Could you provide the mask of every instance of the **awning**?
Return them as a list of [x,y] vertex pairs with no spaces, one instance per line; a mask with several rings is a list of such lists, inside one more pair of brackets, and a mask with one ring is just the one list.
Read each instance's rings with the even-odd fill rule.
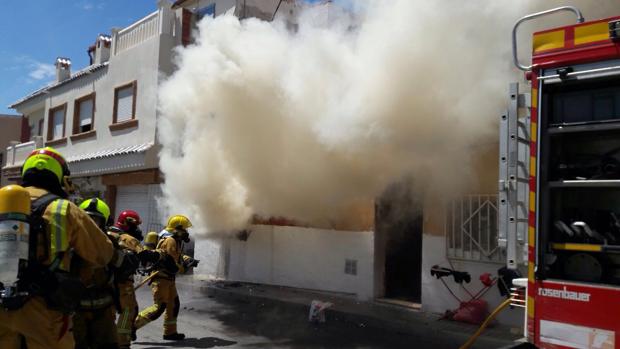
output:
[[153,142],[142,144],[103,150],[95,152],[75,155],[67,157],[67,161],[71,172],[71,176],[85,176],[107,174],[111,173],[132,171],[154,167],[157,167],[157,159]]

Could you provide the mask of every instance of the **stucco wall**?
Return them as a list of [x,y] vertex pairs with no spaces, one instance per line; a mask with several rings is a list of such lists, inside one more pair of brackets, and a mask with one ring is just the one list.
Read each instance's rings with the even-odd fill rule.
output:
[[[67,102],[65,136],[70,136],[72,131],[74,108],[74,100],[96,91],[95,124],[96,137],[73,141],[69,138],[66,144],[54,146],[67,157],[107,149],[152,142],[154,142],[156,117],[157,91],[158,51],[159,45],[157,35],[140,44],[111,57],[108,67],[53,90],[49,94],[45,102],[45,111]],[[117,131],[110,131],[109,126],[113,120],[114,92],[115,88],[128,83],[137,80],[136,110],[135,117],[139,122],[138,127]],[[43,135],[47,135],[48,122],[46,122]]]
[[[357,232],[283,226],[256,225],[251,228],[252,232],[247,241],[231,240],[228,278],[234,280],[260,283],[355,294],[361,299],[371,299],[373,295],[373,232],[369,231]],[[357,260],[357,275],[345,274],[345,259]]]
[[[41,104],[41,108],[25,114],[28,120],[29,127],[32,131],[30,137],[36,136],[37,135],[41,135],[45,136],[45,133],[43,133],[46,124],[40,124],[40,120],[45,119],[45,111],[42,107],[44,106]],[[41,125],[43,129],[39,129]]]
[[198,279],[226,278],[227,258],[228,251],[227,246],[227,241],[218,239],[208,239],[203,237],[191,236],[189,237],[195,240],[194,257],[200,261],[198,267],[194,269],[194,277]]
[[[424,234],[423,239],[422,289],[422,309],[429,312],[442,314],[448,309],[453,310],[458,308],[459,304],[440,281],[430,275],[430,270],[433,265],[451,268],[445,254],[445,237],[432,235]],[[494,276],[498,275],[497,271],[503,265],[453,260],[452,267],[457,270],[470,272],[472,279],[471,283],[463,285],[475,295],[483,286],[479,279],[480,274],[487,272]],[[501,323],[517,327],[522,326],[524,313],[522,308],[504,310],[496,319]],[[490,312],[505,299],[500,297],[498,289],[495,285],[482,299],[487,300]],[[445,279],[448,285],[459,298],[465,301],[470,299],[469,295],[450,277]]]

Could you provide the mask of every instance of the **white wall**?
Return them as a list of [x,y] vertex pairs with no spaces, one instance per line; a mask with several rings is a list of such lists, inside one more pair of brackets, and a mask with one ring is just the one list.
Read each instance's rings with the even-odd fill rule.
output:
[[[445,237],[423,234],[423,254],[422,277],[422,310],[429,312],[442,314],[448,309],[452,310],[458,308],[458,303],[445,288],[441,281],[430,275],[430,270],[433,265],[450,268],[445,251]],[[464,286],[474,294],[483,287],[478,277],[483,273],[488,272],[493,276],[497,276],[497,271],[503,265],[474,262],[452,261],[453,268],[460,271],[468,271],[471,275],[472,281]],[[517,327],[522,327],[524,313],[522,308],[505,309],[497,318],[499,322]],[[490,312],[505,299],[500,297],[498,289],[495,285],[483,298],[489,305]],[[465,291],[449,277],[445,279],[448,285],[458,297],[465,301],[471,299]]]
[[[327,230],[310,228],[258,225],[251,228],[252,232],[247,241],[231,240],[228,279],[242,281],[355,294],[361,299],[367,300],[373,298],[373,231],[359,232]],[[345,259],[357,259],[357,275],[344,274]]]
[[[43,130],[39,130],[40,120],[45,118],[45,110],[41,108],[26,115],[27,119],[28,117],[29,128],[35,132],[30,134],[30,140],[34,136],[40,135],[45,136],[45,134]],[[42,124],[43,128],[45,128],[45,123]]]
[[194,258],[200,260],[198,267],[194,269],[194,278],[206,280],[216,278],[226,278],[227,257],[228,249],[227,241],[223,240],[209,239],[197,236],[193,236],[190,230],[190,239],[194,239],[195,243],[194,252]]
[[[65,135],[68,139],[66,144],[55,147],[67,157],[70,157],[95,151],[154,142],[155,136],[157,96],[158,54],[158,35],[139,45],[131,48],[111,58],[107,67],[50,91],[45,101],[46,119],[48,109],[67,103]],[[110,131],[109,126],[113,120],[114,88],[137,80],[137,92],[135,117],[139,123],[137,127],[119,131]],[[95,124],[96,137],[73,141],[68,137],[72,134],[74,100],[96,91]],[[48,122],[45,122],[44,138],[47,134]]]

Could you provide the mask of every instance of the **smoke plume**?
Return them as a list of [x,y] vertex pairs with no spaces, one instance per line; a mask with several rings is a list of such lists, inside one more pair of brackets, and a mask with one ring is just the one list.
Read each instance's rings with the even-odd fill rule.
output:
[[[262,217],[284,217],[306,223],[330,226],[357,205],[371,202],[390,184],[408,174],[424,186],[440,193],[452,193],[475,182],[469,165],[476,145],[497,143],[496,117],[505,109],[507,84],[523,78],[512,66],[510,50],[510,33],[513,23],[520,17],[532,11],[561,5],[554,1],[470,1],[376,0],[341,4],[340,17],[331,17],[327,25],[320,10],[307,10],[300,16],[295,32],[282,20],[269,23],[256,19],[240,20],[230,14],[199,22],[196,44],[179,50],[177,57],[178,70],[160,88],[159,136],[163,146],[160,165],[166,179],[164,190],[168,209],[188,214],[209,232],[227,232],[245,227],[254,215]],[[618,8],[614,1],[596,1],[596,10],[585,13],[587,19],[606,17],[610,8]],[[558,24],[572,23],[572,16],[560,14]],[[529,48],[522,45],[523,60],[527,59]],[[529,37],[532,28],[524,27],[524,37]]]

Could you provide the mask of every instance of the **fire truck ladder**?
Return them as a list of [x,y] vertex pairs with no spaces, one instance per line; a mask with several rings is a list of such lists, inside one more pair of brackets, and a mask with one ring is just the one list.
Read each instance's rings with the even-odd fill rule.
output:
[[524,265],[527,261],[527,243],[529,180],[530,104],[531,99],[529,93],[519,93],[519,83],[510,83],[509,88],[509,106],[507,110],[500,118],[499,167],[498,223],[498,246],[505,250],[508,269],[516,269],[520,265]]

